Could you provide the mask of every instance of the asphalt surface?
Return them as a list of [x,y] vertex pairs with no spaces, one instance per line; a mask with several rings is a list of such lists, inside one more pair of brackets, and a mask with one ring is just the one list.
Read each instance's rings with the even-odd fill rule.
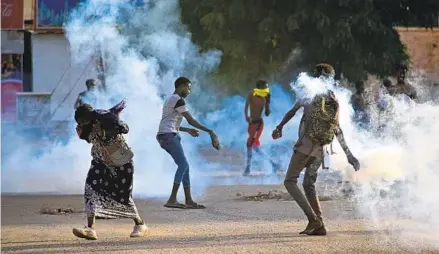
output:
[[260,192],[267,192],[272,189],[284,190],[282,185],[259,185],[245,186],[216,186],[209,189],[203,197],[197,200],[208,207],[204,210],[190,210],[168,209],[163,207],[164,200],[148,200],[136,199],[138,210],[150,229],[148,235],[134,240],[129,237],[133,224],[131,220],[97,220],[98,241],[90,241],[75,238],[71,232],[73,227],[79,227],[85,224],[85,213],[54,215],[40,214],[41,208],[70,208],[75,211],[83,209],[83,196],[2,195],[1,232],[1,253],[298,253],[302,252],[311,253],[439,253],[439,236],[431,235],[415,226],[416,223],[408,219],[396,218],[382,218],[378,219],[360,213],[355,202],[347,198],[336,196],[322,203],[328,232],[328,236],[303,236],[298,234],[306,225],[305,217],[294,202],[280,200],[242,201],[237,193],[254,195]]

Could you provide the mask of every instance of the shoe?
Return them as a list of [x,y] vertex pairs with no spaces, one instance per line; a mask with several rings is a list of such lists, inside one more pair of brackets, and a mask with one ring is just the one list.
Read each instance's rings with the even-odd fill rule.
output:
[[97,240],[97,235],[95,230],[88,227],[84,227],[83,229],[79,228],[74,228],[72,232],[73,232],[74,235],[79,238],[84,238],[88,240]]
[[318,219],[314,219],[316,220],[309,220],[309,222],[305,230],[304,230],[298,233],[301,234],[307,234],[307,235],[313,232],[317,229],[320,229],[323,225],[322,221]]
[[148,230],[148,227],[144,224],[142,225],[135,225],[133,228],[133,230],[131,234],[130,233],[130,237],[143,237]]
[[243,174],[243,176],[249,176],[250,174],[250,170],[248,170],[246,169]]
[[322,226],[320,228],[313,230],[310,231],[306,234],[308,235],[325,236],[327,233],[325,226],[322,220]]

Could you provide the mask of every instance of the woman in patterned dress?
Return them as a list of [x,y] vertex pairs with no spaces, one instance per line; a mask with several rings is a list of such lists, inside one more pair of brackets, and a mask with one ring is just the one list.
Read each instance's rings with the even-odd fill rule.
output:
[[116,166],[108,159],[106,147],[116,144],[126,144],[122,135],[128,133],[129,129],[126,123],[119,119],[119,114],[125,107],[125,100],[118,104],[109,110],[94,110],[90,105],[85,104],[77,108],[75,112],[75,119],[77,123],[77,133],[80,138],[92,144],[91,152],[92,156],[91,166],[86,179],[84,196],[88,225],[83,228],[73,228],[73,234],[78,237],[90,240],[97,240],[97,235],[95,229],[95,217],[108,218],[130,218],[134,220],[135,224],[131,237],[140,237],[144,235],[148,228],[140,217],[132,197],[133,178],[134,168],[132,159],[127,163],[121,166]]

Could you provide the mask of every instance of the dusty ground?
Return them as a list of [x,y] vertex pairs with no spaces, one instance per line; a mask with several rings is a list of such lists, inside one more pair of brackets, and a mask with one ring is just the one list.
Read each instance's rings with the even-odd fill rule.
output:
[[[274,189],[282,190],[282,186],[220,186],[212,187],[202,199],[203,203],[209,207],[205,210],[175,210],[163,208],[163,200],[136,200],[140,213],[147,222],[150,229],[149,235],[140,239],[129,239],[133,223],[128,220],[97,220],[98,241],[89,241],[75,238],[71,232],[72,228],[83,225],[85,217],[83,213],[64,215],[40,215],[40,208],[62,208],[83,209],[82,196],[68,196],[2,195],[1,245],[2,253],[137,253],[298,253],[302,252],[313,253],[439,253],[439,249],[434,249],[430,243],[437,241],[438,236],[425,235],[419,232],[408,231],[415,222],[389,219],[384,224],[378,225],[371,219],[359,214],[353,201],[343,198],[336,198],[322,202],[329,234],[324,237],[297,235],[305,227],[306,223],[296,204],[282,200],[244,201],[235,194],[252,195]],[[422,241],[419,245],[414,243]]]

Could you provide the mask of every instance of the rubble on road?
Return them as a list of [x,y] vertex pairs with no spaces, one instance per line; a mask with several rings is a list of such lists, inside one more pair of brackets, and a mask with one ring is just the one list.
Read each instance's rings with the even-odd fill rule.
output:
[[[247,201],[257,201],[261,202],[264,200],[269,200],[288,201],[292,201],[293,199],[289,194],[288,192],[274,189],[275,190],[269,190],[267,193],[259,192],[255,195],[244,195],[244,194],[240,192],[236,194],[239,199]],[[333,198],[329,196],[319,196],[319,200],[321,201],[325,201],[332,200]]]
[[63,208],[52,208],[44,207],[40,209],[40,213],[42,214],[55,215],[61,215],[77,213],[84,213],[84,209]]

